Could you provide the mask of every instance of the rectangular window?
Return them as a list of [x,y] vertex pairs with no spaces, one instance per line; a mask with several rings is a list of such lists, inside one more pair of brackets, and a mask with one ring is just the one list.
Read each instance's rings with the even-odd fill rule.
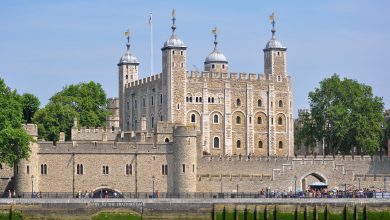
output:
[[132,173],[132,164],[126,164],[126,175],[132,175],[133,171]]
[[182,164],[182,173],[185,173],[185,164]]
[[77,164],[76,171],[77,175],[83,175],[83,164]]
[[47,175],[47,165],[45,164],[41,164],[41,175]]
[[151,105],[154,106],[154,96],[151,96]]
[[192,170],[193,174],[195,170],[195,165],[193,163]]
[[30,166],[28,164],[26,168],[26,173],[29,174],[30,172]]
[[109,175],[109,166],[103,166],[103,175]]
[[162,175],[168,175],[168,165],[166,164],[162,164],[162,168],[161,166],[162,170]]
[[160,94],[160,104],[164,103],[163,102],[163,96],[164,95]]

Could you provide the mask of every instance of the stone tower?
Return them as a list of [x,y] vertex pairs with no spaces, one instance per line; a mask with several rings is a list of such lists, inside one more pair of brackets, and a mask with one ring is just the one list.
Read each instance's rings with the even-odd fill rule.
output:
[[[28,134],[31,135],[35,142],[31,142],[29,146],[31,151],[30,156],[28,160],[23,159],[19,161],[14,170],[15,185],[15,189],[17,193],[22,192],[40,192],[39,185],[39,168],[43,169],[39,165],[38,150],[39,146],[37,141],[38,135],[38,130],[37,125],[33,124],[27,124],[23,125]],[[42,166],[46,164],[42,164]]]
[[185,103],[186,89],[186,47],[182,40],[179,39],[175,33],[176,26],[175,25],[175,10],[173,10],[172,15],[172,34],[170,38],[164,43],[164,47],[162,49],[162,72],[163,94],[165,98],[164,110],[163,111],[167,113],[167,121],[177,123],[185,124],[186,107]]
[[130,119],[125,117],[126,108],[130,103],[126,102],[125,97],[125,87],[127,84],[138,80],[138,67],[139,63],[137,58],[131,53],[130,46],[130,31],[128,30],[125,34],[127,38],[127,45],[126,43],[127,50],[125,54],[121,57],[118,64],[119,72],[119,115],[120,121],[119,125],[122,131],[130,131]]
[[268,42],[265,48],[263,49],[264,53],[264,73],[266,74],[267,78],[272,78],[277,79],[281,77],[286,76],[286,52],[287,48],[283,47],[282,43],[278,40],[276,39],[275,32],[276,34],[274,15],[271,16],[272,20],[273,18],[272,23],[273,27],[271,31],[272,33],[272,37]]
[[179,193],[196,192],[197,178],[196,180],[197,170],[197,135],[195,126],[190,127],[190,126],[177,125],[174,129],[173,139],[174,155],[174,192]]
[[[292,104],[292,99],[291,82],[289,77],[287,77],[286,68],[286,54],[287,48],[283,46],[281,42],[276,38],[275,21],[275,16],[274,13],[270,16],[272,27],[272,37],[267,43],[265,48],[263,49],[264,53],[264,72],[269,82],[267,92],[267,136],[267,156],[284,154],[289,157],[293,151],[293,140],[293,127]],[[276,136],[281,132],[286,132],[288,137],[287,140],[282,140]],[[283,146],[288,146],[288,150],[282,153],[280,152]],[[278,121],[281,114],[285,117],[281,124]],[[281,128],[286,125],[285,129]]]
[[205,71],[214,72],[218,72],[227,73],[228,71],[228,62],[225,56],[219,51],[217,47],[218,43],[217,38],[218,29],[215,27],[212,31],[214,35],[214,48],[212,52],[206,57],[204,64],[204,69]]

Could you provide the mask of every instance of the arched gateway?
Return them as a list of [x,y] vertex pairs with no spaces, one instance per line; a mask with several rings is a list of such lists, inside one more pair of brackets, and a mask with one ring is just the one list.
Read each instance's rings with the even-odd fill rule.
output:
[[305,191],[307,190],[309,185],[315,182],[321,182],[325,184],[328,184],[328,179],[322,173],[315,171],[311,172],[309,172],[302,175],[299,181],[300,187],[303,190],[301,191]]

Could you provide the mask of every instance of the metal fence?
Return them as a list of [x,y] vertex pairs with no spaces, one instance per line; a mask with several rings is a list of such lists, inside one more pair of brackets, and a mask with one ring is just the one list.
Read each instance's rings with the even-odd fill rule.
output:
[[[93,193],[84,192],[78,192],[74,193],[70,192],[39,192],[35,193],[27,192],[11,194],[12,198],[88,198],[137,198],[141,199],[150,198],[181,198],[204,199],[212,199],[229,198],[233,199],[238,198],[310,198],[379,198],[390,199],[390,192],[339,192],[330,194],[326,193],[317,195],[301,192],[297,193],[273,192],[264,193],[254,192],[231,192],[227,193],[209,192],[183,193],[155,192],[156,193],[148,192],[140,192],[136,193],[132,192],[125,192],[121,193],[113,192],[98,191]],[[7,198],[11,196],[6,192],[1,195],[2,198]]]

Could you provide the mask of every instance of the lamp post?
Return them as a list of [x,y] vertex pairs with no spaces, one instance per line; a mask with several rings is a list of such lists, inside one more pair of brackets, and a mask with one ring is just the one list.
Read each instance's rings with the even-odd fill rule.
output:
[[294,197],[296,197],[297,189],[297,176],[294,176],[294,182],[295,188],[294,193]]
[[360,176],[358,179],[358,184],[359,192],[361,187],[360,182]]
[[384,191],[386,192],[387,191],[386,186],[387,177],[385,175],[384,180]]
[[34,198],[34,178],[35,180],[34,175],[31,176],[32,189],[31,198]]
[[155,177],[153,174],[152,179],[152,192],[153,190],[152,194],[152,198],[155,198]]

